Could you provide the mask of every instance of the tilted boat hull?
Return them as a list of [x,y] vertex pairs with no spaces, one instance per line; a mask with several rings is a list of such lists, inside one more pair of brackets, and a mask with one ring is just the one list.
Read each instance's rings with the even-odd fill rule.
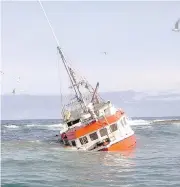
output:
[[[93,87],[85,78],[77,73],[71,65],[67,62],[59,45],[59,43],[51,25],[43,7],[41,3],[40,4],[43,11],[57,43],[58,44],[57,49],[63,63],[65,69],[69,78],[71,84],[69,88],[73,89],[74,95],[70,92],[66,98],[66,99],[70,96],[67,103],[64,105],[62,101],[62,91],[61,94],[62,114],[63,119],[63,123],[62,128],[60,131],[60,142],[64,144],[67,147],[72,147],[78,150],[95,151],[122,151],[127,150],[131,148],[136,144],[136,140],[133,131],[130,126],[123,110],[115,107],[110,101],[106,101],[98,94],[99,82],[97,82],[95,89]],[[178,28],[178,21],[175,27]]]
[[101,150],[99,151],[127,151],[133,149],[136,145],[136,138],[134,134],[133,135],[129,137],[124,139],[125,140],[121,140],[121,141],[114,144],[108,147]]

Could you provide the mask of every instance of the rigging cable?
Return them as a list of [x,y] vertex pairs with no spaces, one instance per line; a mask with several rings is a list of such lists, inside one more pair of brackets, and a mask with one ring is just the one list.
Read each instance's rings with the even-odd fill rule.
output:
[[[38,0],[38,1],[43,12],[50,27],[53,34],[55,40],[57,44],[57,46],[61,46],[59,44],[59,42],[56,36],[52,26],[49,20],[44,8],[40,0]],[[62,89],[61,85],[62,81],[61,83],[61,78],[59,75],[60,83],[60,89],[61,103],[61,108],[63,108],[63,100]],[[58,67],[60,67],[59,65]]]
[[61,46],[59,44],[59,42],[56,36],[52,26],[48,18],[44,8],[40,0],[38,0],[42,10],[44,14],[51,29],[54,37],[57,43],[57,46]]

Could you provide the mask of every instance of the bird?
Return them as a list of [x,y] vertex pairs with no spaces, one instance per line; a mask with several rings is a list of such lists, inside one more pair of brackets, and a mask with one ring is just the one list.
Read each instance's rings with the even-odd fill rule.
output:
[[107,52],[101,52],[106,55],[107,55]]
[[12,94],[15,94],[16,90],[15,92],[15,87],[12,92]]
[[180,25],[180,20],[179,18],[175,24],[174,29],[173,27],[172,31],[179,32],[180,32],[179,23]]

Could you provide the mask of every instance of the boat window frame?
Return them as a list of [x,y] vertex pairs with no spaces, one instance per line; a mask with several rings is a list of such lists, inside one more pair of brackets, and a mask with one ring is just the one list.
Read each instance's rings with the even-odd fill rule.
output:
[[[103,137],[108,135],[108,131],[107,128],[103,128],[99,130],[99,133],[101,137]],[[106,134],[102,135],[101,132],[102,130],[106,130]]]
[[[82,145],[87,144],[89,142],[87,137],[86,136],[82,136],[84,137],[79,138],[79,140],[81,144]],[[87,140],[84,140],[85,139]]]
[[74,125],[75,125],[80,122],[80,119],[75,119],[77,120],[74,120],[67,122],[68,127],[70,127]]
[[[91,140],[92,141],[97,140],[99,138],[97,132],[92,132],[94,133],[89,134],[89,136]],[[94,139],[93,140],[91,136],[94,135],[95,133],[96,138]]]
[[[114,123],[110,125],[110,128],[111,132],[114,132],[118,130],[118,126],[117,123]],[[113,126],[116,126],[116,130],[112,129]]]

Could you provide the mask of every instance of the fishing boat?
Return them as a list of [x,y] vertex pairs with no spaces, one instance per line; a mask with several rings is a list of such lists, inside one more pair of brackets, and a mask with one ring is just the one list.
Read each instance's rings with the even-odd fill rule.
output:
[[77,150],[94,151],[124,151],[130,149],[135,146],[136,140],[134,132],[128,122],[127,116],[124,111],[120,108],[116,108],[110,101],[106,101],[102,98],[98,92],[99,84],[98,82],[95,88],[83,77],[78,74],[76,70],[73,69],[71,65],[68,64],[59,46],[57,48],[71,83],[70,89],[72,89],[74,93],[68,101],[62,108],[62,113],[63,119],[62,128],[60,132],[61,143],[65,146],[76,148]]
[[63,123],[60,132],[60,141],[65,147],[69,147],[69,146],[78,150],[93,151],[125,151],[131,149],[136,145],[136,139],[134,133],[129,124],[125,112],[120,108],[116,108],[109,100],[107,101],[102,98],[98,92],[99,83],[96,84],[95,88],[83,77],[79,75],[75,69],[67,62],[61,49],[59,43],[52,26],[48,18],[44,8],[40,0],[39,1],[40,5],[50,27],[55,40],[57,44],[57,49],[59,54],[61,58],[70,81],[70,88],[73,92],[67,102],[63,105],[62,110]]

